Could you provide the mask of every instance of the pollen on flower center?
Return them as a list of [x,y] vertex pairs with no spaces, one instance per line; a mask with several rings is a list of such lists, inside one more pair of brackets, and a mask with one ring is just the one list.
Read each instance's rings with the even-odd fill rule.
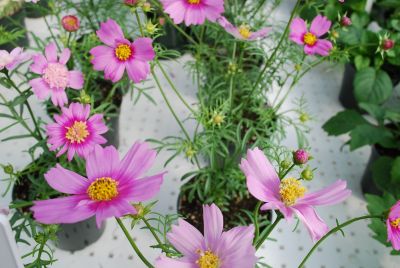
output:
[[68,70],[66,66],[62,64],[58,63],[49,63],[47,67],[44,71],[43,77],[42,77],[52,90],[53,89],[65,89],[68,85]]
[[215,254],[208,250],[204,252],[200,250],[199,249],[197,253],[200,254],[200,258],[195,262],[198,264],[199,268],[219,268],[220,266],[220,262],[219,258]]
[[250,30],[250,27],[247,25],[241,25],[238,30],[242,37],[246,39],[250,38],[250,37],[252,33]]
[[398,219],[393,220],[390,222],[391,226],[395,227],[396,228],[400,229],[400,218],[396,218]]
[[286,178],[281,181],[280,187],[280,191],[279,191],[281,198],[282,202],[287,206],[291,206],[295,204],[298,198],[303,197],[306,191],[306,188],[301,185],[300,181],[294,178]]
[[188,3],[192,5],[196,5],[200,4],[201,0],[187,0]]
[[310,46],[314,46],[317,41],[317,36],[309,32],[308,32],[304,35],[303,39],[304,43]]
[[115,50],[115,54],[118,59],[122,61],[126,61],[127,60],[131,57],[133,53],[132,54],[132,49],[129,45],[125,44],[119,44]]
[[67,139],[72,143],[77,143],[79,144],[85,141],[85,140],[89,135],[89,131],[87,130],[87,126],[86,122],[82,121],[75,121],[73,125],[70,127],[65,127],[67,128],[67,132],[65,135],[66,139]]
[[97,179],[93,182],[92,182],[87,191],[88,194],[90,198],[91,199],[95,201],[109,201],[118,196],[118,188],[117,190],[118,183],[117,181],[109,177],[103,177]]

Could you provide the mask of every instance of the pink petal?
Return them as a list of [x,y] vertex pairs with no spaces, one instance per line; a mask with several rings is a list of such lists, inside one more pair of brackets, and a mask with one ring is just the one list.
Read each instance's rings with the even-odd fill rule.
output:
[[116,173],[119,167],[119,158],[118,151],[112,146],[110,146],[103,148],[99,145],[96,145],[93,151],[86,159],[86,171],[88,178],[91,181],[103,177],[113,177]]
[[200,6],[189,6],[186,10],[185,19],[185,23],[187,26],[194,25],[199,25],[204,24],[206,18],[205,11],[204,11],[202,6],[198,5]]
[[290,33],[289,38],[294,42],[301,45],[304,44],[303,39],[304,34],[308,33],[307,32],[307,27],[306,23],[303,19],[299,18],[295,18],[292,22],[290,28]]
[[71,194],[85,194],[87,190],[88,186],[88,180],[76,173],[63,168],[59,164],[54,168],[50,169],[45,175],[45,179],[52,188],[62,193]]
[[55,43],[49,43],[45,48],[45,53],[47,61],[52,63],[56,63],[57,61],[57,48]]
[[198,268],[198,265],[194,262],[187,260],[174,259],[166,257],[166,256],[163,255],[156,259],[155,266],[157,268]]
[[23,50],[21,47],[17,47],[13,49],[10,53],[11,56],[15,58],[16,57],[20,54],[21,54]]
[[219,18],[224,11],[224,6],[223,1],[203,0],[205,5],[203,7],[203,11],[206,17],[209,21],[214,22]]
[[223,229],[223,216],[221,210],[214,204],[213,204],[209,206],[207,205],[203,205],[203,211],[204,231],[204,235],[205,239],[206,247],[208,247],[214,251],[216,250],[216,246],[221,237]]
[[96,223],[98,228],[100,229],[103,221],[108,218],[115,217],[119,218],[120,217],[131,214],[133,215],[137,214],[137,212],[135,208],[127,202],[124,200],[120,200],[116,199],[118,200],[106,202],[102,202],[97,206],[96,215]]
[[152,39],[148,38],[138,38],[133,42],[134,52],[134,58],[133,60],[147,61],[151,61],[155,58],[155,53],[152,44]]
[[87,219],[94,215],[94,211],[88,206],[80,205],[81,202],[87,198],[87,195],[76,195],[72,196],[64,197],[59,198],[41,201],[34,201],[34,206],[30,209],[33,211],[34,217],[38,222],[45,224],[61,224],[74,223],[82,221]]
[[162,183],[165,172],[156,175],[137,180],[134,180],[130,182],[126,182],[122,185],[120,189],[119,189],[121,197],[122,197],[132,202],[141,202],[146,201],[152,198],[158,194]]
[[90,105],[86,105],[79,103],[71,103],[68,109],[72,115],[72,116],[75,120],[82,121],[86,121],[88,118],[90,114]]
[[328,56],[330,52],[330,51],[333,47],[332,43],[330,41],[321,39],[317,41],[313,48],[314,49],[314,53],[323,56]]
[[279,210],[284,216],[286,220],[290,222],[292,220],[293,216],[293,212],[291,208],[289,207],[288,207],[280,201],[272,201],[261,206],[260,210]]
[[114,83],[118,82],[122,77],[124,73],[125,69],[125,64],[123,63],[113,61],[111,62],[110,62],[108,66],[107,65],[104,71],[105,75],[105,78],[110,80]]
[[62,52],[60,56],[59,63],[63,64],[64,66],[67,63],[70,57],[71,53],[70,49],[66,48],[62,51]]
[[30,65],[30,71],[35,73],[38,74],[43,74],[44,70],[47,66],[48,63],[47,62],[46,58],[41,54],[37,54],[32,57],[33,61],[33,64]]
[[328,20],[328,18],[321,15],[317,15],[313,20],[310,28],[310,32],[314,34],[318,37],[319,37],[327,33],[329,30],[331,26],[331,21]]
[[77,71],[69,71],[68,74],[68,86],[71,88],[76,89],[78,90],[83,88],[84,82],[84,77],[82,73],[83,72]]
[[189,259],[194,261],[198,259],[198,254],[196,253],[199,249],[203,249],[203,237],[201,233],[194,227],[184,220],[180,219],[178,221],[178,225],[173,225],[171,231],[167,235],[169,242],[181,253]]
[[271,28],[269,27],[265,27],[267,28],[263,28],[258,31],[252,33],[249,39],[250,40],[255,40],[261,38],[263,38],[267,36],[271,30]]
[[300,199],[297,200],[297,204],[303,204],[315,206],[328,205],[333,205],[341,202],[348,198],[351,194],[351,191],[347,189],[347,183],[342,180],[338,180],[333,184],[313,193],[309,193]]
[[130,178],[131,179],[139,178],[143,174],[152,166],[156,157],[156,151],[150,149],[148,144],[144,142],[145,143],[136,142],[131,148],[125,156],[122,161],[120,166],[119,173],[118,177],[122,179]]
[[168,1],[163,1],[164,7],[164,12],[170,15],[170,16],[176,25],[182,23],[185,17],[186,11],[186,7],[183,2],[184,1],[176,1],[170,4],[166,5],[166,2]]
[[138,83],[146,79],[148,75],[150,72],[150,66],[148,62],[138,61],[133,60],[126,65],[127,72],[130,79],[136,83]]
[[36,78],[29,81],[29,85],[31,86],[34,93],[38,98],[39,100],[43,100],[47,98],[51,92],[51,90],[46,82],[41,78]]
[[122,30],[120,26],[113,20],[109,19],[105,22],[101,23],[100,28],[96,33],[97,33],[97,35],[101,41],[109,46],[115,46],[116,44],[116,40],[120,39],[124,39],[124,35]]
[[400,231],[396,228],[394,228],[392,227],[389,219],[388,218],[386,222],[388,238],[388,242],[391,242],[392,246],[394,249],[399,251],[400,249]]
[[114,49],[106,46],[98,46],[91,49],[90,52],[93,57],[91,61],[92,65],[93,63],[93,68],[98,71],[102,71],[108,66],[110,61],[111,61],[115,62]]
[[62,107],[66,104],[68,103],[68,99],[65,90],[51,90],[51,98],[52,102],[55,106],[59,106]]
[[297,216],[305,225],[308,230],[308,231],[314,242],[317,241],[326,234],[329,230],[329,228],[325,223],[316,213],[313,207],[306,205],[300,204],[302,205],[296,205],[291,208],[295,211],[295,212]]

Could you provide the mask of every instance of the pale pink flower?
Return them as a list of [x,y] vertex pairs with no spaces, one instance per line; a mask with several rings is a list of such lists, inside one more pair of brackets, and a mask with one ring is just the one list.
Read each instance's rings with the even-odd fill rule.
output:
[[390,210],[386,223],[387,226],[388,240],[392,245],[394,249],[400,251],[400,201],[398,201]]
[[178,225],[172,226],[172,231],[166,235],[169,241],[183,256],[182,258],[174,259],[162,256],[157,259],[155,268],[208,268],[254,268],[257,261],[255,254],[255,247],[252,245],[254,237],[254,226],[247,227],[243,226],[236,227],[226,232],[223,231],[223,216],[219,208],[215,204],[203,206],[204,235],[194,227],[184,220],[179,218]]
[[285,178],[280,180],[274,168],[260,149],[256,148],[247,152],[247,159],[242,159],[240,167],[246,176],[248,190],[253,196],[261,201],[266,202],[261,208],[261,210],[279,210],[287,220],[292,220],[294,213],[304,223],[308,230],[310,235],[314,241],[318,240],[328,232],[329,228],[325,223],[317,214],[313,206],[331,205],[340,203],[351,195],[351,191],[346,189],[347,185],[346,181],[339,180],[333,184],[321,190],[311,193],[306,193],[306,188],[302,186],[300,181],[294,178]]
[[93,58],[91,61],[96,71],[104,71],[104,77],[114,82],[120,81],[126,69],[129,78],[136,83],[138,83],[146,78],[150,72],[150,66],[149,62],[153,60],[155,56],[155,53],[152,46],[152,39],[148,38],[137,38],[132,44],[129,40],[125,39],[122,29],[114,20],[110,19],[106,22],[101,23],[101,27],[96,33],[99,38],[105,45],[92,48],[90,52]]
[[92,153],[86,159],[86,178],[72,171],[65,169],[58,165],[45,174],[45,179],[50,186],[61,193],[69,195],[69,196],[40,201],[34,201],[34,205],[31,209],[34,217],[38,222],[45,224],[64,224],[80,222],[89,218],[95,215],[97,224],[99,228],[104,220],[111,217],[120,217],[130,214],[138,214],[132,203],[146,201],[152,198],[159,192],[163,180],[164,172],[159,174],[147,177],[142,176],[153,164],[156,156],[156,152],[148,147],[148,143],[135,143],[123,159],[119,159],[118,151],[112,146],[104,148],[97,145]]
[[255,41],[253,40],[261,39],[267,36],[271,29],[270,27],[266,27],[254,32],[251,29],[249,25],[244,24],[238,27],[233,26],[225,17],[222,17],[218,18],[218,23],[230,34],[236,38],[242,40]]
[[176,25],[185,22],[186,26],[192,25],[199,25],[204,23],[206,19],[214,23],[221,15],[224,11],[224,0],[160,0],[164,8],[164,12],[170,15]]
[[329,40],[321,39],[319,38],[328,32],[331,26],[331,22],[325,16],[317,15],[311,23],[310,30],[307,29],[307,25],[305,21],[300,18],[295,18],[290,26],[290,34],[289,36],[292,41],[300,45],[304,45],[304,52],[309,55],[318,54],[322,56],[328,56],[333,46]]
[[6,50],[0,50],[0,70],[2,70],[5,68],[10,71],[16,68],[17,66],[31,58],[27,53],[23,52],[23,49],[19,47],[15,47],[9,54]]
[[33,57],[33,63],[30,67],[30,70],[34,73],[39,74],[41,77],[30,80],[29,83],[34,93],[40,100],[44,100],[50,95],[53,104],[61,107],[68,103],[68,99],[65,90],[67,87],[79,90],[83,88],[84,81],[83,74],[79,71],[69,71],[66,65],[71,55],[70,49],[65,48],[58,59],[56,43],[51,43],[45,47],[45,56],[38,54]]

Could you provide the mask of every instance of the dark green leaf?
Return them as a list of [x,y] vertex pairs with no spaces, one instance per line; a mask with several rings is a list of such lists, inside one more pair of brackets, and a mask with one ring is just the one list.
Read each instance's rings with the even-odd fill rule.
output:
[[356,126],[366,124],[368,123],[359,113],[353,110],[347,110],[340,112],[330,119],[323,125],[323,129],[330,135],[338,136],[339,135],[344,134],[350,131],[356,127]]
[[353,150],[357,149],[366,145],[372,145],[376,144],[387,143],[392,140],[393,136],[392,132],[387,129],[383,127],[378,127],[368,124],[358,125],[352,130],[350,134],[351,138],[350,145],[350,149]]
[[370,67],[357,71],[355,78],[354,83],[355,96],[358,102],[364,102],[376,104],[381,104],[384,102],[392,95],[393,87],[392,81],[387,73],[381,70],[376,71],[374,68]]

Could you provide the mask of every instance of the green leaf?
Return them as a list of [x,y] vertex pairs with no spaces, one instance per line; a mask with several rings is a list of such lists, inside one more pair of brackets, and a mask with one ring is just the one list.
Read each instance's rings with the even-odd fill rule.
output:
[[323,125],[323,129],[330,135],[336,136],[347,133],[348,132],[352,130],[359,125],[368,124],[368,122],[363,118],[361,114],[356,111],[352,110],[346,110],[341,112],[340,112],[330,119]]
[[373,163],[372,168],[372,174],[374,182],[379,189],[384,190],[390,189],[391,181],[391,176],[390,172],[392,167],[393,161],[393,159],[389,157],[384,156],[379,158]]
[[369,124],[357,125],[350,133],[351,138],[350,145],[350,150],[354,150],[366,145],[385,144],[391,142],[393,138],[392,132],[387,129],[383,127],[377,127]]
[[377,72],[374,68],[370,67],[357,71],[355,78],[354,83],[355,96],[358,102],[364,102],[376,104],[381,104],[384,102],[392,95],[393,87],[392,81],[387,73],[381,70],[377,70]]
[[393,183],[400,183],[400,157],[397,157],[393,162],[393,164],[391,168],[391,179]]
[[361,55],[357,55],[354,60],[355,65],[357,70],[359,70],[369,67],[370,63],[370,59],[368,57],[364,57]]
[[359,103],[359,107],[364,110],[370,115],[375,118],[378,122],[383,123],[385,118],[386,112],[386,111],[382,106],[374,104],[368,103]]

